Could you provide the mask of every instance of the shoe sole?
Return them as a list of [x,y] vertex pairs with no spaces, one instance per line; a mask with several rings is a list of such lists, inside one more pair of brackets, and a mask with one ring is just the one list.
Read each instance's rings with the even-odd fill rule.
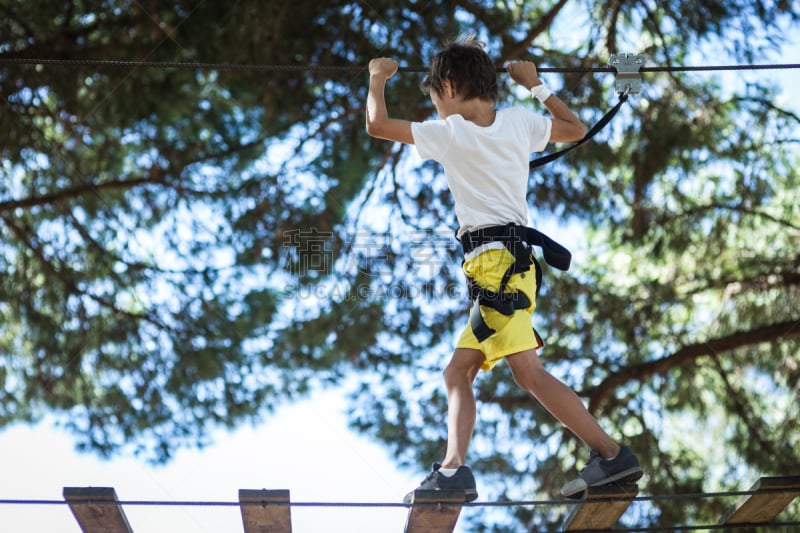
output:
[[[464,499],[464,503],[468,503],[473,501],[478,498],[478,493],[476,489],[464,489],[464,493],[465,495]],[[409,493],[403,500],[404,505],[411,506],[414,504],[410,502],[413,493]],[[445,490],[462,490],[460,489],[442,489]]]
[[615,482],[624,481],[634,482],[639,480],[643,475],[643,471],[641,467],[633,467],[618,473],[594,483],[587,485],[591,487],[596,487],[610,484]]
[[631,468],[599,481],[585,486],[587,487],[568,493],[560,493],[563,497],[571,499],[582,499],[589,487],[597,487],[609,485],[621,482],[627,482],[632,483],[637,481],[642,478],[643,474],[644,473],[640,466]]

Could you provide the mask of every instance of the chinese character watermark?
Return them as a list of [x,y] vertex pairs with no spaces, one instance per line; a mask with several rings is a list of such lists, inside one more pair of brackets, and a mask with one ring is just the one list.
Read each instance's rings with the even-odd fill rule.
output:
[[[297,296],[308,298],[342,300],[441,299],[459,298],[464,291],[462,280],[451,273],[442,277],[445,268],[459,268],[452,258],[452,253],[458,245],[451,231],[415,231],[397,237],[389,233],[360,232],[342,236],[315,228],[286,231],[283,235],[284,269],[301,283],[286,288]],[[311,280],[317,282],[329,277],[326,283],[306,283]]]

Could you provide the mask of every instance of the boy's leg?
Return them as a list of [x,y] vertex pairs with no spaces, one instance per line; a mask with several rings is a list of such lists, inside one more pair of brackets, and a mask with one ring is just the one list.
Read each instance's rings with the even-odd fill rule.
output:
[[476,407],[473,387],[473,383],[485,359],[483,353],[477,350],[465,348],[457,348],[444,372],[444,377],[448,398],[448,434],[446,455],[442,463],[442,468],[457,468],[465,463],[468,448],[474,428],[476,417]]
[[[457,348],[444,372],[444,376],[448,397],[448,431],[447,452],[442,464],[435,463],[431,473],[423,480],[418,489],[429,490],[451,489],[464,491],[465,502],[474,501],[478,496],[475,480],[470,468],[464,464],[476,417],[476,408],[472,384],[485,359],[483,353],[478,350],[467,348]],[[413,503],[414,495],[413,491],[405,495],[403,502],[409,505]],[[454,470],[450,472],[439,471],[443,469]]]
[[505,357],[511,369],[515,382],[522,388],[530,393],[557,419],[568,428],[587,445],[607,459],[613,458],[619,453],[620,447],[600,426],[574,391],[549,373],[542,364],[535,350],[528,350]]
[[529,350],[506,357],[518,385],[532,394],[562,423],[592,449],[588,463],[581,471],[578,478],[569,482],[562,487],[561,494],[567,497],[581,497],[590,486],[602,485],[619,480],[637,481],[642,475],[642,469],[637,458],[627,446],[620,446],[611,439],[587,410],[578,396],[570,388],[546,371],[534,350]]

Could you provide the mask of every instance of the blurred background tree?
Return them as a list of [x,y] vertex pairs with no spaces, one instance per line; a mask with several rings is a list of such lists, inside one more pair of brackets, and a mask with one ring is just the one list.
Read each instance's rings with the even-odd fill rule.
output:
[[[445,41],[475,32],[498,62],[527,58],[547,67],[603,67],[612,53],[642,52],[650,65],[752,64],[780,52],[785,36],[797,32],[800,7],[795,1],[544,2],[309,2],[54,2],[1,0],[0,5],[0,266],[0,424],[32,422],[53,413],[81,448],[106,456],[133,453],[164,463],[178,447],[205,445],[210,429],[259,419],[317,387],[343,385],[352,395],[352,427],[383,441],[402,464],[424,469],[444,452],[446,402],[439,375],[469,308],[459,268],[451,201],[439,167],[419,161],[412,149],[367,138],[362,126],[368,59],[386,54],[409,66],[422,66]],[[756,475],[794,472],[799,464],[800,210],[798,203],[798,115],[775,97],[779,88],[756,76],[674,72],[645,76],[644,89],[594,142],[531,174],[529,199],[535,223],[572,248],[576,258],[569,274],[547,271],[534,322],[546,338],[543,361],[581,395],[613,436],[630,444],[645,464],[647,494],[738,488]],[[479,418],[471,459],[486,499],[549,497],[585,460],[587,450],[515,386],[503,366],[478,378]],[[610,74],[542,75],[589,124],[615,99]],[[419,121],[433,116],[432,104],[417,89],[422,74],[403,73],[391,79],[387,93],[392,114]],[[714,500],[676,505],[655,503],[627,521],[641,526],[713,519],[721,512]],[[473,518],[475,531],[501,531],[552,526],[559,515],[522,507]],[[230,64],[230,68],[167,68],[79,63],[94,60]],[[505,104],[535,105],[502,77]],[[67,65],[19,61],[26,58],[73,61]]]

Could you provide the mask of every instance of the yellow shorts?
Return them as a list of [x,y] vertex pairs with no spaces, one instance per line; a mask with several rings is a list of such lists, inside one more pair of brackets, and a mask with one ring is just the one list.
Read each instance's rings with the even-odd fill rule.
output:
[[[483,352],[486,359],[482,365],[482,370],[490,370],[504,357],[529,349],[538,349],[543,345],[531,326],[531,316],[535,308],[536,282],[534,266],[530,271],[512,275],[507,285],[506,292],[523,291],[532,303],[528,308],[517,310],[509,317],[491,308],[482,306],[482,315],[488,326],[497,332],[483,342],[479,342],[473,333],[469,319],[455,347],[475,349]],[[495,292],[499,289],[503,274],[514,261],[513,255],[506,249],[490,249],[481,253],[475,258],[465,261],[463,268],[465,275],[473,280],[480,286]]]

